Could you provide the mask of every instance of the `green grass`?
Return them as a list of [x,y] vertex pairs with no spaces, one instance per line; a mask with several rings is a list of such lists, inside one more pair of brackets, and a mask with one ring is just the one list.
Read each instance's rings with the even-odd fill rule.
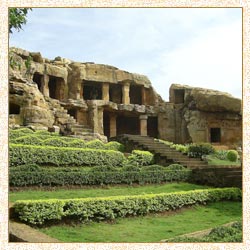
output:
[[223,165],[236,166],[240,166],[240,162],[239,161],[235,162],[234,162],[227,160],[221,160],[212,155],[208,155],[210,156],[207,156],[208,164],[211,165]]
[[206,206],[196,206],[190,209],[185,210],[179,213],[161,215],[159,214],[142,217],[138,217],[121,219],[117,219],[113,224],[105,222],[97,223],[96,221],[89,224],[81,224],[73,226],[65,225],[53,226],[46,228],[38,229],[48,235],[64,242],[158,242],[163,239],[171,238],[180,235],[214,227],[233,221],[242,220],[242,204],[239,202],[228,202],[218,202],[209,204]]
[[160,193],[186,191],[198,189],[205,189],[210,187],[198,185],[186,183],[169,183],[171,184],[155,185],[134,186],[116,187],[118,186],[109,187],[111,186],[106,186],[102,188],[95,188],[91,187],[91,189],[72,189],[74,190],[61,189],[50,191],[24,190],[26,191],[10,192],[9,195],[10,201],[14,202],[18,200],[22,200],[53,199],[65,199],[76,198],[99,197],[111,196],[124,195],[136,195],[141,194]]

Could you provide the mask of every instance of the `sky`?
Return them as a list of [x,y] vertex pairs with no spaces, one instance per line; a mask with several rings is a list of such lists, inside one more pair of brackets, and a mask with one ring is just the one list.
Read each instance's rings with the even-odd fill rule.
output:
[[34,52],[41,52],[42,56],[51,59],[59,56],[81,62],[92,62],[111,65],[130,72],[146,75],[150,80],[155,90],[168,102],[169,96],[169,88],[172,83],[184,84],[196,87],[213,89],[229,93],[238,98],[242,98],[242,17],[241,8],[34,8],[28,13],[27,23],[20,32],[15,31],[10,36],[10,46],[19,47]]

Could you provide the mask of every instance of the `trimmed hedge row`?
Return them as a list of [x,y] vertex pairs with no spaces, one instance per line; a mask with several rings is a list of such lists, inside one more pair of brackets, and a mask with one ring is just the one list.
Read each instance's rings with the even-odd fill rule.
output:
[[121,166],[125,158],[121,152],[112,150],[102,150],[83,148],[85,149],[77,148],[69,148],[61,147],[61,148],[49,146],[38,146],[28,145],[14,144],[10,144],[9,150],[10,166],[15,166],[25,164],[35,163],[40,164],[50,164],[58,166],[68,166],[72,165],[79,166],[91,166],[95,165],[108,166]]
[[66,217],[82,221],[96,220],[97,221],[114,219],[118,217],[135,216],[178,209],[182,207],[197,204],[204,204],[208,202],[213,202],[223,200],[240,200],[242,195],[241,190],[237,188],[217,188],[215,189],[211,189],[188,191],[169,193],[153,194],[129,196],[101,197],[97,198],[91,198],[69,199],[65,200],[55,199],[49,200],[17,201],[13,206],[15,214],[20,220],[28,223],[41,225],[51,220],[60,220]]
[[66,147],[83,148],[87,148],[102,149],[111,150],[124,151],[124,145],[118,142],[113,141],[105,144],[99,140],[93,140],[85,143],[84,140],[79,139],[75,138],[69,138],[57,136],[52,136],[45,134],[41,134],[35,135],[35,133],[33,133],[9,140],[12,141],[10,142],[15,144],[34,145],[48,146],[61,147]]
[[50,168],[42,167],[44,168],[37,167],[33,169],[30,168],[26,170],[19,167],[10,168],[9,179],[9,185],[13,187],[34,186],[36,185],[41,186],[53,186],[76,185],[86,185],[119,184],[131,184],[135,183],[139,184],[152,183],[157,183],[177,181],[187,181],[191,179],[192,171],[187,169],[185,170],[164,170],[158,171],[156,170],[128,171],[121,169],[104,167],[102,172],[100,167],[94,167],[90,170],[79,169],[63,168]]

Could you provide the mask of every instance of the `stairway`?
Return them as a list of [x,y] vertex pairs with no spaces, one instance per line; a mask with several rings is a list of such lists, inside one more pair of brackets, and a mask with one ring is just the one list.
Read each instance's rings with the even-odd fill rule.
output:
[[55,116],[55,124],[53,125],[59,126],[61,130],[70,135],[77,136],[82,136],[89,135],[93,133],[92,129],[91,129],[85,125],[79,125],[74,117],[70,116],[67,112],[69,112],[61,105],[59,100],[50,98],[47,97],[46,100],[50,108],[54,114]]
[[165,165],[169,165],[175,163],[180,164],[191,169],[202,168],[207,168],[208,164],[200,159],[195,158],[191,158],[163,143],[154,139],[154,138],[146,136],[135,135],[123,134],[125,135],[120,135],[115,138],[118,142],[119,141],[132,149],[135,148],[152,152],[155,156],[155,160],[158,164]]

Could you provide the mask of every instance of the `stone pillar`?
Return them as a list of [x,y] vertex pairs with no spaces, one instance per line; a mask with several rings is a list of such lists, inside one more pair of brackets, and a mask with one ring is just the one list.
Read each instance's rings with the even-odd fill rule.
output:
[[115,114],[110,114],[110,137],[115,137],[117,134],[117,130],[116,121],[117,115]]
[[49,76],[45,74],[45,76],[44,74],[41,80],[42,82],[41,86],[42,84],[41,88],[41,92],[42,92],[44,96],[49,97],[49,85],[48,87],[49,80]]
[[76,81],[75,86],[76,87],[75,90],[75,98],[78,100],[82,98],[83,94],[83,89],[82,80],[80,79]]
[[140,115],[139,120],[140,118],[140,135],[145,136],[147,136],[147,120],[148,116],[146,115]]
[[130,98],[129,94],[130,88],[130,84],[129,82],[125,82],[122,88],[122,103],[125,104],[130,104]]
[[98,133],[98,109],[96,104],[92,104],[94,105],[89,106],[89,110],[90,116],[89,114],[90,124],[92,128],[94,133]]
[[103,83],[102,86],[102,100],[107,101],[109,101],[109,83]]
[[104,108],[100,107],[98,109],[98,126],[97,130],[99,134],[104,135],[103,122],[103,109]]

